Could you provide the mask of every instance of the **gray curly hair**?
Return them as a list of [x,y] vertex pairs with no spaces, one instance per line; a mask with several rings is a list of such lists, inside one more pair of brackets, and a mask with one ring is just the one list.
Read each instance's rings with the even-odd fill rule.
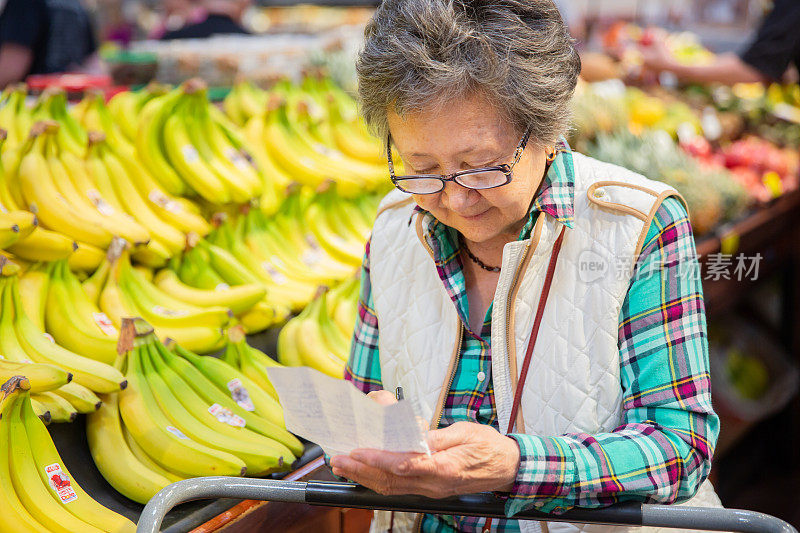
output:
[[383,0],[365,29],[365,41],[357,59],[358,89],[361,113],[372,133],[386,141],[389,130],[387,116],[390,109],[400,115],[445,104],[452,99],[474,91],[482,92],[520,133],[530,127],[532,140],[539,145],[552,144],[567,131],[570,118],[569,105],[580,70],[580,59],[558,9],[551,0]]

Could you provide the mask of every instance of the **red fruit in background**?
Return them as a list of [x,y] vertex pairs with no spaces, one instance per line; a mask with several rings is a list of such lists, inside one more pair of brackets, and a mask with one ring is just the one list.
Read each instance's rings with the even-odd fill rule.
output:
[[693,156],[700,158],[705,158],[711,155],[712,151],[710,143],[704,138],[700,136],[694,136],[691,140],[683,142],[680,145],[686,152]]

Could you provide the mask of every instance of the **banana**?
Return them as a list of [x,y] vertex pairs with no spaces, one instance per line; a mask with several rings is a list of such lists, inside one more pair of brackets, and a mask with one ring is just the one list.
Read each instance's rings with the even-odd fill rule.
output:
[[[28,380],[23,377],[19,376],[6,381],[0,390],[0,445],[5,453],[0,454],[0,477],[3,481],[0,485],[0,530],[17,533],[33,532],[40,533],[48,533],[49,528],[37,521],[26,507],[25,503],[21,502],[13,484],[13,477],[10,448],[12,444],[11,425],[10,420],[14,411],[19,412],[20,398],[30,387]],[[40,485],[40,481],[36,480],[35,484]],[[45,498],[49,500],[49,496],[45,494]]]
[[33,363],[21,363],[0,359],[0,383],[3,383],[15,376],[25,376],[30,382],[31,392],[43,392],[53,390],[69,383],[72,379],[72,375],[59,367],[52,365]]
[[297,349],[297,333],[300,323],[305,317],[305,311],[293,319],[288,321],[281,329],[279,334],[277,348],[278,359],[280,363],[286,366],[303,366],[303,360]]
[[231,287],[227,286],[219,286],[214,290],[198,289],[182,283],[175,272],[169,269],[162,269],[155,275],[154,282],[159,289],[177,299],[198,307],[222,306],[228,308],[236,315],[243,313],[251,308],[258,302],[264,298],[266,291],[264,287],[258,284],[243,285]]
[[87,529],[71,531],[94,531],[94,529],[115,533],[135,533],[135,526],[131,521],[119,514],[101,505],[88,495],[71,474],[61,458],[46,428],[34,414],[29,402],[23,402],[22,414],[27,436],[37,467],[41,481],[51,487],[50,495],[62,502],[59,492],[49,483],[57,472],[47,473],[55,466],[59,466],[61,482],[68,481],[76,498],[64,506],[75,517],[87,524]]
[[[33,140],[31,147],[20,160],[18,175],[20,190],[29,205],[35,206],[38,217],[42,224],[51,229],[55,229],[74,239],[87,242],[102,248],[107,248],[113,235],[70,204],[66,200],[58,191],[55,185],[43,152],[44,143],[47,136],[53,133],[46,131],[47,126],[37,122],[31,133]],[[36,235],[35,230],[31,236]]]
[[69,402],[72,406],[79,414],[83,414],[95,412],[101,406],[101,401],[98,396],[86,388],[76,383],[69,383],[51,392],[56,395]]
[[[234,427],[228,424],[245,424],[244,420],[230,417],[221,406],[210,406],[201,402],[195,402],[193,411],[189,409],[184,402],[191,404],[188,399],[175,396],[151,361],[154,348],[151,344],[140,352],[142,371],[150,389],[163,414],[181,431],[190,438],[211,448],[230,453],[243,461],[250,475],[259,476],[282,470],[286,470],[294,458],[290,450],[284,446],[253,433],[243,427]],[[217,419],[211,410],[219,413],[224,419]]]
[[[179,104],[177,110],[166,119],[163,134],[165,151],[171,163],[180,175],[197,194],[212,203],[223,204],[232,200],[231,194],[220,178],[206,163],[193,143],[188,131],[185,117],[181,111],[183,106]],[[240,197],[240,201],[246,201]]]
[[33,362],[18,340],[14,326],[14,306],[11,292],[8,287],[10,280],[2,280],[0,284],[2,284],[2,311],[0,311],[0,352],[7,361],[18,363],[31,363]]
[[325,325],[331,322],[326,321],[327,315],[323,297],[315,299],[309,307],[309,314],[302,319],[297,327],[296,338],[297,350],[304,365],[314,368],[332,377],[343,378],[346,354],[341,352],[341,347],[337,345],[331,346]]
[[161,268],[166,265],[172,254],[161,242],[152,239],[146,246],[138,248],[132,251],[132,258],[139,263],[151,268]]
[[50,275],[46,267],[42,264],[38,264],[27,270],[19,279],[19,289],[24,309],[24,311],[39,328],[45,330],[45,309],[50,279]]
[[130,386],[119,394],[119,404],[122,420],[140,446],[159,464],[183,475],[192,476],[223,475],[240,476],[246,472],[245,464],[238,458],[228,453],[213,449],[192,440],[177,429],[161,411],[144,376],[141,364],[142,337],[152,336],[152,329],[148,332],[138,332],[136,341],[140,345],[127,352],[127,374]]
[[52,277],[47,298],[46,317],[46,327],[59,345],[76,353],[80,353],[89,358],[111,365],[117,357],[116,346],[117,332],[109,320],[88,298],[83,291],[78,281],[70,272],[65,262],[54,263],[51,272]]
[[52,168],[57,168],[59,164],[64,168],[65,176],[61,181],[64,190],[70,190],[73,204],[82,206],[83,212],[95,219],[99,225],[105,228],[115,236],[119,236],[134,244],[146,243],[151,238],[148,230],[125,212],[121,210],[115,197],[108,199],[106,195],[114,192],[108,185],[107,180],[102,181],[105,176],[96,176],[101,180],[97,185],[93,180],[94,175],[90,175],[89,170],[90,164],[80,157],[67,151],[61,151]]
[[[59,533],[68,533],[79,531],[95,532],[99,533],[104,531],[93,527],[74,516],[66,509],[71,497],[62,492],[64,500],[55,499],[60,496],[52,497],[50,491],[40,478],[37,465],[31,448],[34,443],[29,442],[22,416],[22,401],[17,401],[13,407],[9,417],[6,422],[9,426],[10,441],[9,445],[11,480],[21,501],[36,519],[52,531]],[[61,482],[61,477],[56,477],[54,482]],[[45,469],[45,464],[40,466]]]
[[139,116],[139,124],[136,129],[135,142],[138,154],[145,166],[164,189],[172,195],[180,196],[186,192],[186,185],[169,161],[163,147],[166,145],[167,137],[165,129],[165,121],[170,117],[174,116],[174,107],[183,94],[183,90],[178,88],[164,95],[154,97],[144,105]]
[[239,379],[248,392],[255,408],[255,413],[279,426],[284,424],[282,409],[277,401],[255,383],[232,366],[217,358],[208,356],[200,356],[190,352],[179,344],[175,344],[175,353],[193,364],[197,368],[220,389],[226,387],[232,380]]
[[132,181],[120,159],[104,146],[99,146],[100,156],[107,170],[107,174],[111,181],[114,189],[126,210],[144,227],[149,231],[152,238],[162,243],[174,254],[182,251],[185,241],[185,234],[160,218],[157,213],[152,210],[149,203],[140,195],[138,189],[133,185]]
[[125,439],[120,418],[117,393],[101,395],[101,404],[98,410],[87,415],[86,424],[87,438],[91,455],[101,474],[113,488],[128,498],[141,504],[145,504],[160,490],[172,482],[166,477],[142,462],[132,452]]
[[[154,327],[159,338],[163,339],[170,338],[179,339],[192,349],[203,353],[207,353],[219,348],[224,342],[224,337],[221,329],[205,326],[199,326],[188,323],[178,324],[161,320]],[[152,312],[150,308],[139,308],[129,294],[116,282],[116,275],[109,275],[99,297],[99,307],[111,320],[115,326],[120,327],[122,322],[122,317],[138,316],[146,314],[160,318],[164,315]],[[159,306],[156,311],[164,311]],[[115,264],[115,270],[120,268]],[[183,314],[180,318],[184,318]]]
[[63,234],[40,227],[36,227],[29,236],[8,247],[8,250],[15,255],[25,260],[34,262],[41,261],[53,261],[69,257],[76,251],[78,246],[76,242]]
[[82,283],[82,287],[90,301],[95,303],[99,302],[99,296],[111,270],[111,263],[105,259],[98,267],[91,276]]
[[286,320],[291,314],[289,307],[280,305],[272,305],[262,300],[254,305],[251,309],[237,317],[239,322],[244,328],[246,333],[249,334],[260,332],[272,325],[280,323]]
[[50,413],[52,423],[71,423],[77,418],[78,412],[67,400],[55,394],[51,391],[36,393],[31,395],[31,401],[38,403],[37,412],[45,411]]
[[105,252],[99,248],[87,243],[77,243],[77,250],[67,258],[68,264],[70,269],[78,271],[93,272],[101,265],[105,257]]
[[36,362],[55,364],[72,373],[74,381],[96,392],[104,393],[117,391],[126,385],[125,379],[120,372],[111,366],[82,356],[68,350],[48,340],[42,330],[38,328],[24,313],[16,280],[12,279],[6,289],[14,305],[14,329],[20,345],[32,360]]
[[[136,442],[128,430],[120,420],[123,436],[128,447],[138,461],[154,472],[167,479],[172,483],[186,479],[188,477],[179,475],[162,467],[151,458],[146,453]],[[118,401],[117,399],[117,411],[119,416]]]
[[220,306],[206,307],[198,307],[181,301],[168,295],[143,277],[121,258],[121,266],[118,281],[123,292],[134,306],[140,311],[145,319],[152,320],[158,325],[162,324],[171,327],[198,327],[221,328],[228,324],[232,315],[229,309]]
[[211,226],[204,218],[200,216],[196,206],[186,199],[171,196],[157,183],[146,169],[141,164],[135,154],[126,156],[118,150],[114,150],[124,165],[131,180],[138,190],[140,195],[146,198],[151,208],[167,223],[185,233],[193,232],[201,236],[207,235],[211,231]]
[[183,112],[182,119],[186,126],[186,131],[192,144],[196,149],[202,160],[228,191],[233,202],[238,203],[246,203],[260,194],[262,186],[260,178],[252,171],[246,158],[237,150],[228,144],[226,145],[233,152],[220,154],[213,148],[211,138],[214,133],[215,127],[208,119],[208,103],[204,96],[205,91],[201,91],[192,95],[186,107],[182,108]]
[[[188,389],[192,389],[209,405],[218,404],[244,419],[247,428],[259,434],[279,442],[288,447],[295,456],[300,457],[303,452],[302,443],[286,430],[281,417],[280,423],[276,423],[255,413],[256,408],[250,394],[252,387],[245,386],[241,379],[241,374],[229,381],[224,381],[225,376],[214,373],[212,369],[204,369],[212,375],[203,372],[187,360],[166,349],[163,345],[157,345],[157,352],[167,367],[160,366],[159,369],[178,398],[192,398]],[[161,363],[154,357],[157,364]]]
[[278,395],[268,376],[266,368],[283,366],[260,351],[247,345],[245,334],[242,327],[238,326],[229,330],[228,334],[229,340],[221,360],[238,369],[246,376],[277,401],[279,400]]
[[4,207],[0,209],[0,228],[3,228],[3,233],[5,233],[10,229],[16,227],[16,230],[13,231],[18,238],[13,241],[26,238],[38,225],[38,220],[35,214],[24,210],[7,210],[3,211]]

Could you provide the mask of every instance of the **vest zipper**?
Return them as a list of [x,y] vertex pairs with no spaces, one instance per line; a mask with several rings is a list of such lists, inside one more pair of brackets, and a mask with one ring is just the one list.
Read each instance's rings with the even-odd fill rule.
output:
[[[461,344],[463,340],[464,325],[459,318],[459,332],[457,337],[456,350],[456,357],[454,358],[449,370],[446,392],[443,398],[443,403],[438,408],[438,414],[435,423],[430,426],[434,429],[438,429],[440,423],[443,416],[444,406],[446,402],[447,394],[451,388],[455,372],[460,356]],[[415,533],[420,533],[421,531],[424,514],[419,513],[414,526]]]
[[444,406],[446,402],[447,395],[452,385],[454,379],[455,369],[457,367],[460,356],[461,345],[463,338],[463,334],[464,326],[460,319],[459,322],[459,331],[456,346],[456,356],[453,360],[453,363],[450,367],[448,377],[446,392],[443,398],[443,404],[437,407],[439,412],[435,424],[432,425],[432,429],[438,429],[440,423],[443,416]]

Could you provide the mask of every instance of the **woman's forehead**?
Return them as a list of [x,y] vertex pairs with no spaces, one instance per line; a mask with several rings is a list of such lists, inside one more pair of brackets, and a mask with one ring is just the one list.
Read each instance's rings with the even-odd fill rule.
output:
[[445,149],[453,155],[494,146],[503,146],[515,135],[513,126],[504,119],[495,107],[478,98],[451,99],[446,105],[431,106],[400,115],[393,110],[389,111],[387,116],[392,140],[404,156],[409,157],[428,154]]

